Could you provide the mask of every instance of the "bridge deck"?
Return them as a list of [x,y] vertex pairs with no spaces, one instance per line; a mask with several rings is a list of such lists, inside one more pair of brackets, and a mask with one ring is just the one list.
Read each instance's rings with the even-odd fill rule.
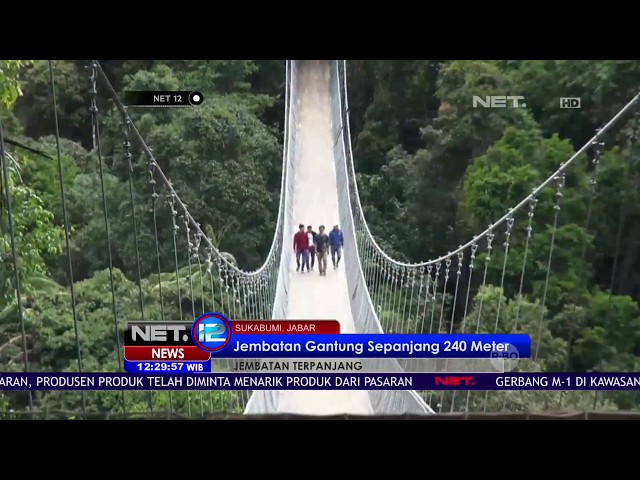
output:
[[[295,165],[295,175],[293,219],[295,226],[300,223],[317,227],[322,224],[329,230],[338,220],[338,197],[332,147],[329,81],[329,65],[325,62],[306,62],[300,72],[301,80],[299,84],[300,118],[297,128],[300,145]],[[336,319],[341,323],[341,333],[355,333],[349,302],[346,276],[341,263],[339,270],[334,270],[328,258],[327,276],[319,276],[317,265],[313,272],[301,274],[296,272],[294,263],[291,268],[291,281],[288,299],[289,319]],[[281,391],[278,412],[285,413],[327,415],[347,413],[354,414],[373,414],[367,391]],[[295,232],[286,232],[291,235]]]

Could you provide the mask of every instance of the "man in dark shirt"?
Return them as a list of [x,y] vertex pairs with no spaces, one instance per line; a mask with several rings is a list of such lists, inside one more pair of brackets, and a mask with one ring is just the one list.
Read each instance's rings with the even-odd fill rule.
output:
[[319,233],[316,235],[315,240],[316,253],[318,260],[319,274],[326,277],[327,256],[327,252],[329,248],[329,238],[325,232],[324,234],[325,228],[322,224],[319,228]]
[[299,231],[294,235],[293,239],[293,243],[294,253],[296,254],[297,270],[295,271],[301,271],[301,273],[304,273],[304,267],[306,266],[309,272],[309,244],[308,237],[303,224],[299,224]]
[[329,238],[331,254],[334,269],[338,268],[341,258],[341,251],[344,245],[344,241],[343,232],[340,230],[338,225],[335,225],[332,230],[329,234]]

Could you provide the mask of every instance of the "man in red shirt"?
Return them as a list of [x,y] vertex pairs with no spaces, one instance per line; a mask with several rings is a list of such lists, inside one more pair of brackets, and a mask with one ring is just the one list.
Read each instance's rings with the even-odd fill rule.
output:
[[299,231],[293,236],[293,245],[296,256],[297,267],[296,271],[304,272],[305,265],[308,273],[310,271],[309,264],[309,240],[303,224],[299,224]]

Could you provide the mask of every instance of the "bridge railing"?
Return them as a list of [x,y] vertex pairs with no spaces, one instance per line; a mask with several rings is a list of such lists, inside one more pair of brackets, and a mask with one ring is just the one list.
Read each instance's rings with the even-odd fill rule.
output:
[[[348,100],[346,96],[343,61],[331,61],[330,82],[333,123],[334,153],[337,181],[340,219],[340,223],[344,236],[344,260],[352,315],[357,333],[382,333],[383,330],[372,302],[363,273],[357,231],[357,226],[362,219],[352,211],[352,192],[356,187],[349,172],[351,150],[350,145],[348,118]],[[421,414],[430,414],[434,411],[413,391],[368,391],[374,414],[412,413]],[[402,367],[394,360],[380,359],[374,369],[391,371],[402,371]]]
[[[286,87],[283,160],[283,173],[282,186],[284,203],[282,213],[282,224],[283,232],[291,232],[295,230],[292,223],[293,203],[293,192],[295,177],[295,164],[296,152],[298,148],[298,133],[296,128],[299,118],[299,102],[297,97],[298,87],[298,62],[286,60]],[[292,250],[290,246],[288,236],[282,234],[280,249],[281,253],[279,267],[277,273],[277,284],[273,309],[272,318],[281,319],[287,319],[289,284],[290,286],[290,267],[292,260]],[[245,410],[245,414],[257,414],[277,412],[279,391],[253,391]]]

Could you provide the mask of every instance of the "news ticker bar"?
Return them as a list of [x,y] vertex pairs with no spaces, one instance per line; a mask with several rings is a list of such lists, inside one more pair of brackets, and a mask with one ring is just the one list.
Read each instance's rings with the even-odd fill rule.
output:
[[518,361],[498,359],[270,359],[215,359],[204,361],[132,361],[124,359],[125,372],[134,373],[172,374],[179,373],[317,373],[384,373],[401,371],[407,373],[501,373],[514,371]]
[[202,391],[219,390],[411,390],[554,390],[558,391],[575,390],[640,390],[640,373],[518,373],[496,374],[487,373],[471,374],[434,374],[426,373],[404,374],[393,373],[379,374],[222,374],[200,375],[136,375],[113,373],[0,373],[0,390],[27,391],[72,390],[198,390]]

